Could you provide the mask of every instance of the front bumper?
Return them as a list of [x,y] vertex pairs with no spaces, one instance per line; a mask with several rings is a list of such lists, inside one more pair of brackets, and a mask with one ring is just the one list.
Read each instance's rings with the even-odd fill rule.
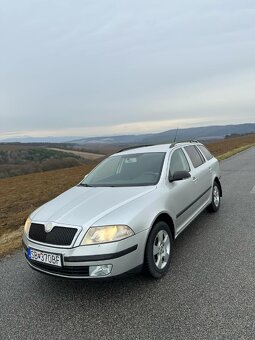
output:
[[[43,273],[61,277],[77,279],[87,278],[89,279],[111,277],[118,276],[131,271],[136,268],[142,266],[144,258],[144,253],[148,230],[146,230],[126,239],[116,242],[97,245],[79,246],[71,248],[61,248],[48,245],[43,245],[30,240],[24,235],[22,240],[24,254],[29,265],[32,268]],[[37,250],[61,255],[62,261],[62,267],[58,267],[46,264],[29,259],[27,253],[27,248],[32,248]],[[107,276],[95,277],[91,277],[89,274],[89,266],[101,266],[103,265],[112,265],[112,270]]]

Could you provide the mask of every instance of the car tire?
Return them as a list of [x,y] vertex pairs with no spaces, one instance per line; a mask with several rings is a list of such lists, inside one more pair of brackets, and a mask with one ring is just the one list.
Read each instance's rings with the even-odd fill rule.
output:
[[214,212],[214,213],[218,211],[220,207],[220,188],[218,183],[216,182],[214,182],[212,189],[212,199],[211,203],[208,207],[207,210],[210,212]]
[[169,268],[171,260],[173,248],[173,239],[171,231],[167,223],[163,221],[158,221],[153,227],[149,235],[147,242],[145,251],[144,268],[145,273],[149,276],[153,278],[158,279],[165,275]]

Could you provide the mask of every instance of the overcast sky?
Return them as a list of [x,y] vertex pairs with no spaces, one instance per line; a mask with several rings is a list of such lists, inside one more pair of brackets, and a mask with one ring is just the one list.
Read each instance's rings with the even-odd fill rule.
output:
[[11,135],[29,135],[33,136],[54,135],[102,135],[135,132],[161,131],[171,128],[230,123],[255,122],[255,1],[241,0],[192,0],[153,0],[69,0],[0,0],[0,137]]

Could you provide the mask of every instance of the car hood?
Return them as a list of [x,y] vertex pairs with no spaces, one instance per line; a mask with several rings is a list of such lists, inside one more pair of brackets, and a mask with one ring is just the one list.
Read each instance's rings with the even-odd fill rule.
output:
[[[155,190],[155,186],[143,187],[88,187],[76,186],[65,192],[59,196],[45,204],[34,212],[31,216],[32,220],[38,222],[47,222],[49,221],[58,224],[76,225],[77,226],[88,227],[94,224],[98,220],[115,210],[132,201]],[[119,223],[116,221],[112,223]]]

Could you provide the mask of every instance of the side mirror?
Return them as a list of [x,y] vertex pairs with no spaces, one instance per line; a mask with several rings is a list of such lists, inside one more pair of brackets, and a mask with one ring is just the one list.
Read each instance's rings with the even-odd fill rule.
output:
[[178,171],[174,172],[173,176],[170,176],[169,178],[169,182],[173,182],[182,180],[187,179],[191,177],[190,173],[187,171]]

